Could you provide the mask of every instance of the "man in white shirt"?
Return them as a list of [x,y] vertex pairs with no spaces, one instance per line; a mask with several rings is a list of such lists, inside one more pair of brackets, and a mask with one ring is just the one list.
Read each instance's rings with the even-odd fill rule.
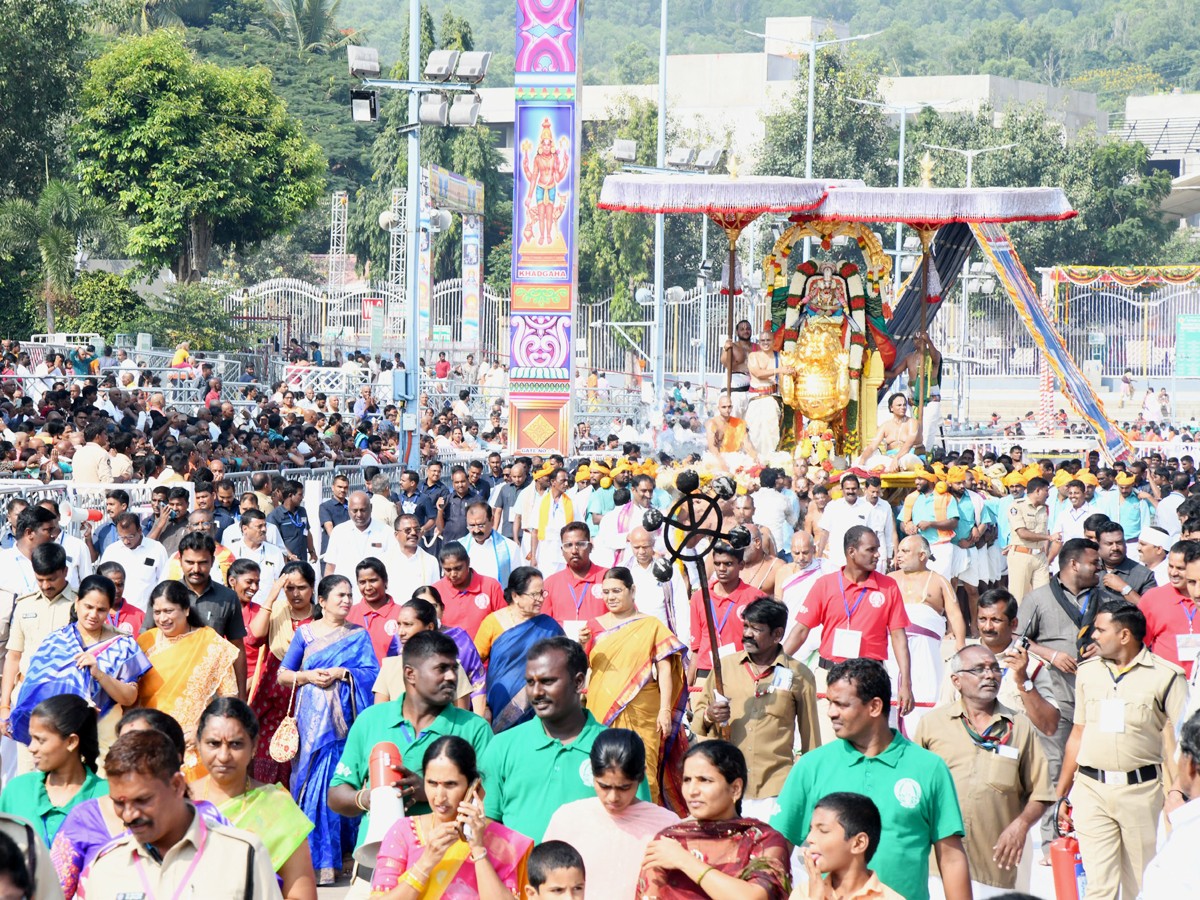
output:
[[[57,505],[53,500],[45,499],[36,504],[52,513],[55,517],[58,530],[54,540],[62,546],[67,555],[68,585],[76,591],[82,579],[93,573],[94,569],[91,553],[82,539],[66,532],[61,526],[61,515]],[[91,528],[91,523],[84,523],[84,528]]]
[[867,524],[868,505],[859,499],[860,483],[856,475],[848,472],[840,481],[843,497],[829,501],[817,525],[817,557],[823,560],[824,572],[835,572],[846,564],[843,545],[846,532],[853,526]]
[[459,543],[467,549],[471,567],[474,571],[498,581],[502,588],[506,588],[512,571],[523,563],[519,546],[513,541],[504,537],[493,529],[493,512],[488,503],[482,500],[476,500],[468,505],[465,511],[468,534],[459,539]]
[[888,564],[894,555],[897,543],[896,518],[894,509],[881,496],[882,489],[880,477],[870,476],[863,481],[863,496],[861,502],[867,505],[865,524],[875,532],[880,544],[880,558],[876,569],[882,574],[886,574]]
[[258,564],[260,574],[259,587],[253,598],[253,602],[263,606],[275,581],[279,576],[286,561],[283,550],[278,546],[266,542],[266,518],[260,510],[250,509],[242,513],[240,521],[241,537],[228,547],[236,559],[248,559]]
[[652,571],[655,558],[654,537],[640,525],[631,530],[628,535],[630,554],[625,561],[634,580],[636,605],[639,612],[659,618],[686,645],[690,645],[690,608],[686,582],[678,568],[672,565],[672,579],[665,583],[659,582]]
[[754,494],[755,506],[754,523],[769,530],[774,540],[774,545],[777,551],[787,554],[797,520],[798,510],[794,508],[788,498],[777,489],[777,485],[783,474],[781,469],[766,467],[760,474],[760,489]]
[[1072,480],[1065,486],[1067,502],[1059,506],[1050,528],[1051,533],[1055,535],[1057,544],[1065,544],[1068,540],[1084,537],[1083,524],[1089,516],[1100,511],[1091,504],[1086,502],[1086,486],[1080,480]]
[[1200,896],[1200,867],[1196,863],[1196,849],[1200,841],[1200,713],[1195,713],[1184,723],[1179,739],[1178,774],[1168,793],[1164,811],[1171,827],[1169,836],[1145,869],[1139,900],[1175,900],[1179,898]]
[[372,521],[370,499],[364,491],[355,491],[349,495],[348,502],[349,521],[341,523],[333,528],[324,558],[326,564],[325,575],[340,574],[351,580],[356,602],[361,598],[357,585],[355,570],[359,562],[368,557],[380,558],[394,539],[392,531],[381,523]]
[[406,593],[420,586],[431,585],[441,578],[441,567],[436,557],[421,548],[419,520],[415,514],[402,513],[395,521],[395,535],[380,558],[388,572],[388,583],[396,594],[401,596],[401,602],[407,599]]
[[1162,586],[1170,583],[1168,568],[1168,555],[1172,546],[1172,539],[1163,528],[1151,526],[1139,532],[1138,541],[1138,552],[1142,563],[1153,572],[1157,586]]
[[613,509],[602,517],[595,541],[593,560],[597,565],[608,567],[624,564],[628,551],[628,535],[632,529],[642,525],[645,512],[650,508],[655,485],[654,479],[647,475],[637,475],[630,484],[631,501],[627,504]]
[[1182,472],[1177,472],[1172,478],[1170,494],[1162,499],[1157,505],[1155,514],[1158,526],[1165,530],[1172,540],[1177,540],[1182,532],[1182,524],[1179,519],[1178,512],[1179,506],[1185,501],[1190,482],[1189,474]]
[[31,555],[36,547],[54,540],[58,531],[57,519],[48,511],[38,505],[25,508],[19,515],[13,530],[16,539],[14,546],[0,552],[0,591],[10,591],[16,598],[39,590],[32,566]]
[[147,611],[150,592],[158,583],[166,578],[168,555],[161,543],[143,536],[140,523],[136,515],[127,512],[117,516],[114,522],[118,539],[107,546],[101,557],[100,563],[113,562],[120,564],[125,572],[124,598],[140,610]]

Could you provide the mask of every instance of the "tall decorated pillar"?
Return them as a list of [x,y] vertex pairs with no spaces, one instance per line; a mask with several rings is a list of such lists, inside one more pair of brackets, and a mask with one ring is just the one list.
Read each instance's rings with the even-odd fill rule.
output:
[[514,452],[568,452],[571,434],[572,328],[578,285],[577,251],[579,162],[581,141],[577,102],[581,80],[578,50],[582,27],[582,0],[517,0],[516,31],[512,285],[510,315],[509,446]]

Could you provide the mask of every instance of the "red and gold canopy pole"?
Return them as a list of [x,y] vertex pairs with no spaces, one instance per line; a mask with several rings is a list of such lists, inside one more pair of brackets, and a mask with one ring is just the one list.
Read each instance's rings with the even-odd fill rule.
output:
[[[741,232],[758,218],[759,213],[747,212],[731,212],[718,214],[710,214],[711,219],[724,230],[728,242],[727,275],[725,289],[728,296],[727,310],[728,328],[727,334],[732,341],[735,337],[734,324],[735,310],[737,247]],[[725,393],[731,393],[733,368],[733,357],[731,353],[727,360]]]
[[[916,396],[917,410],[917,443],[924,449],[924,411],[928,398],[929,383],[926,374],[926,368],[929,357],[928,334],[928,317],[930,274],[932,263],[931,247],[936,228],[918,227],[922,249],[921,280],[920,330],[918,336],[921,340],[921,357],[918,370],[918,380]],[[897,258],[896,266],[901,264]]]

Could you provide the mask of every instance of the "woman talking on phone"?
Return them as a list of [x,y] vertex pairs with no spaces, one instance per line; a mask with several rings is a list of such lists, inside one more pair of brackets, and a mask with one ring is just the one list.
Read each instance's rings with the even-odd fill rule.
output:
[[473,747],[459,736],[440,737],[426,751],[423,759],[424,785],[432,813],[400,819],[389,829],[381,845],[372,882],[372,898],[386,900],[424,900],[431,897],[446,900],[509,900],[525,896],[526,863],[534,841],[484,817],[483,793]]

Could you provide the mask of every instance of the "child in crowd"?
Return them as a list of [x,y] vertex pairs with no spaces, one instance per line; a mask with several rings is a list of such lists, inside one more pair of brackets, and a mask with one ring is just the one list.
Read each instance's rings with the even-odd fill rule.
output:
[[821,799],[814,808],[806,843],[802,850],[808,877],[807,889],[799,887],[793,892],[791,900],[836,900],[853,897],[857,900],[903,900],[900,895],[881,883],[868,864],[879,844],[881,829],[880,812],[871,799],[863,795],[849,792],[834,792]]
[[551,840],[541,844],[533,849],[527,862],[528,884],[525,889],[526,900],[537,898],[554,898],[564,900],[583,900],[585,893],[585,872],[583,860],[578,852],[567,842]]

